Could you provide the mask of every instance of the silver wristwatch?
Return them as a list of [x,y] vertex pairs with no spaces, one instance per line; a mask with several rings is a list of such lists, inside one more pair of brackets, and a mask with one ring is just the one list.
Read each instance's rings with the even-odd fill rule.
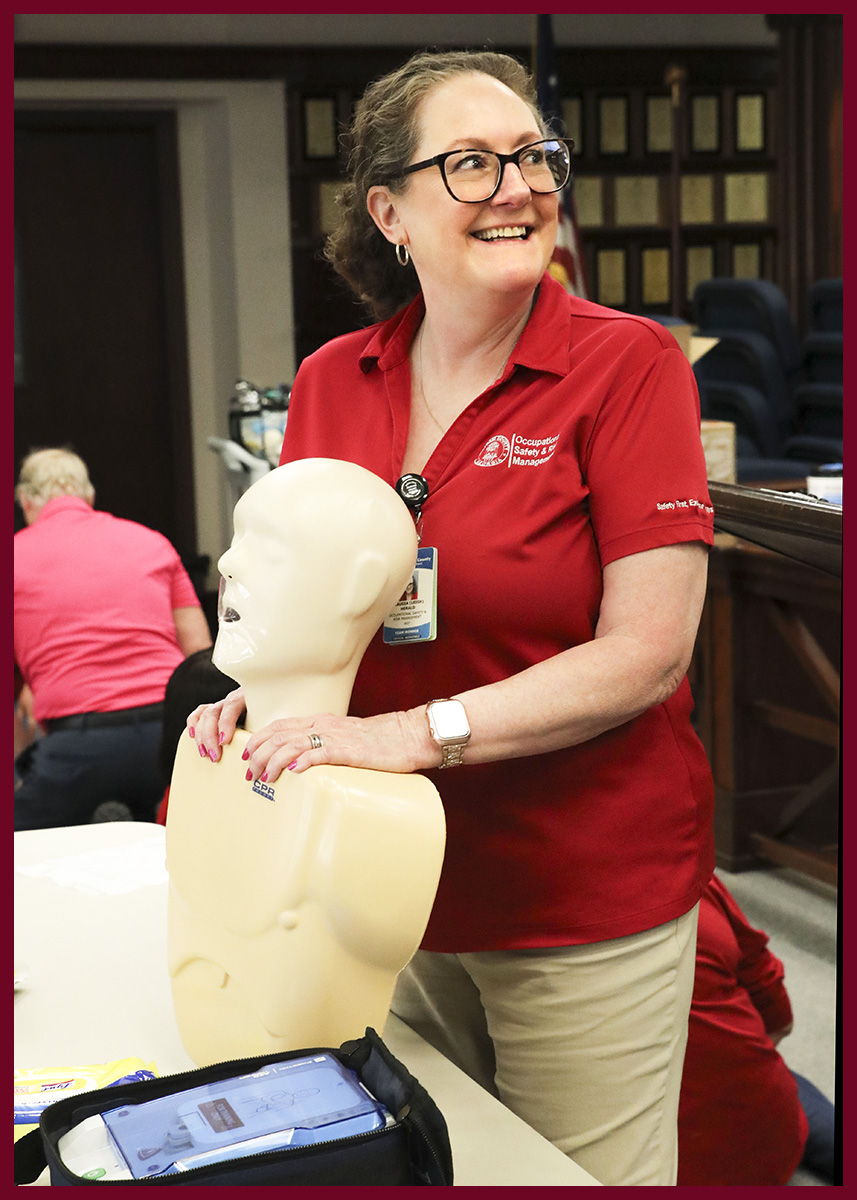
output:
[[465,709],[461,701],[454,699],[437,699],[429,702],[426,707],[426,715],[430,737],[441,748],[443,757],[439,767],[443,768],[460,765],[463,759],[464,749],[470,737],[471,733]]

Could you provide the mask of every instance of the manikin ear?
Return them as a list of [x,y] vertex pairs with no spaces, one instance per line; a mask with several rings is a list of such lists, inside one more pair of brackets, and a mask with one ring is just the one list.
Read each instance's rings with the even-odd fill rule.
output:
[[376,185],[368,190],[366,203],[370,216],[385,238],[394,245],[403,242],[407,243],[407,234],[397,207],[397,198],[386,186]]
[[342,615],[352,618],[357,618],[363,615],[375,604],[386,585],[388,576],[388,565],[385,559],[375,551],[367,550],[360,554],[351,565],[343,578],[340,599],[340,611]]

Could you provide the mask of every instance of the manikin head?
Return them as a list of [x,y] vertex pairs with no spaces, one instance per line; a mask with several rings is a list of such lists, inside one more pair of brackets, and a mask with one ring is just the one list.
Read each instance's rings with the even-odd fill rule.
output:
[[368,643],[402,593],[413,571],[418,541],[412,516],[393,488],[368,470],[343,460],[303,459],[274,469],[251,486],[235,505],[233,542],[217,563],[222,576],[218,632],[212,661],[224,673],[246,686],[287,677],[349,676],[351,682]]

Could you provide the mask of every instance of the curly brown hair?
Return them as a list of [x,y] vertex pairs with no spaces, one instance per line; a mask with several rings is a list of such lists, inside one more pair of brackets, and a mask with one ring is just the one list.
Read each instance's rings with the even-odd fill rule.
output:
[[421,287],[412,264],[403,269],[395,260],[394,250],[374,223],[367,209],[366,198],[370,188],[382,184],[395,193],[403,192],[409,181],[400,174],[411,158],[419,139],[419,105],[429,90],[457,74],[475,72],[489,75],[506,85],[530,107],[544,135],[548,132],[539,110],[534,83],[527,69],[511,55],[489,51],[445,51],[423,50],[412,56],[405,64],[370,84],[357,104],[351,126],[344,136],[347,179],[338,192],[339,221],[325,244],[325,257],[377,320],[385,319],[416,297]]

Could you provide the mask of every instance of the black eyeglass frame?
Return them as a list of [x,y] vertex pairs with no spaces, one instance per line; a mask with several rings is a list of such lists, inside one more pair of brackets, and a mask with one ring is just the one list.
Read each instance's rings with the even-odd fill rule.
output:
[[[435,166],[439,168],[446,190],[453,199],[461,203],[484,203],[492,199],[501,188],[506,165],[513,162],[520,169],[520,155],[535,146],[551,142],[560,143],[566,147],[569,158],[569,169],[567,179],[559,186],[543,191],[538,191],[527,184],[531,191],[541,194],[551,194],[561,191],[571,177],[571,161],[574,144],[573,140],[559,137],[549,137],[527,144],[511,154],[502,154],[498,152],[481,150],[477,148],[456,149],[442,153],[404,168],[400,173],[401,177]],[[457,154],[465,154],[470,151],[480,153],[491,153],[499,160],[500,169],[496,185],[490,195],[480,200],[463,200],[454,194],[446,177],[445,163],[448,158]]]

